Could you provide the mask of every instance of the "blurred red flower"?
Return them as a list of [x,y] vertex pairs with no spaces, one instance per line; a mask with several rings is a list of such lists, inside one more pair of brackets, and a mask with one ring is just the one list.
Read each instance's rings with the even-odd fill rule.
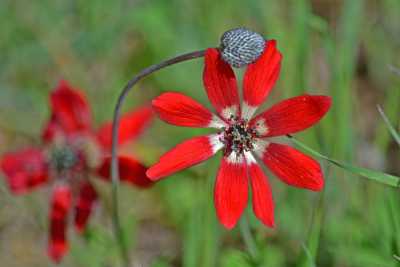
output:
[[254,213],[266,226],[274,227],[274,205],[271,190],[266,176],[257,162],[255,155],[278,177],[287,184],[297,187],[318,191],[322,189],[324,183],[322,171],[318,162],[297,150],[286,145],[270,142],[267,138],[295,133],[305,129],[318,122],[330,108],[331,100],[328,96],[304,95],[285,100],[252,118],[255,111],[265,100],[275,83],[279,75],[282,55],[277,48],[275,39],[266,42],[263,54],[254,62],[248,65],[243,81],[243,104],[241,105],[235,74],[229,65],[222,60],[218,49],[211,48],[206,51],[203,80],[207,95],[218,115],[212,113],[202,105],[189,97],[177,92],[167,92],[153,100],[153,107],[160,118],[170,124],[187,127],[210,127],[219,129],[219,133],[192,138],[178,145],[162,156],[156,164],[148,169],[147,176],[154,181],[199,163],[211,157],[222,148],[224,155],[217,175],[214,192],[214,201],[218,219],[228,229],[234,228],[247,204],[249,177],[252,191],[252,200]]
[[[23,150],[3,155],[0,162],[1,168],[5,174],[7,183],[11,191],[15,194],[25,193],[37,187],[52,183],[53,187],[50,212],[50,227],[48,254],[55,262],[59,262],[68,249],[68,242],[66,236],[66,228],[69,214],[74,210],[74,224],[77,231],[82,232],[86,226],[93,207],[98,197],[95,189],[88,178],[94,176],[110,181],[111,123],[107,123],[97,130],[93,130],[90,108],[84,95],[79,91],[74,89],[65,81],[60,81],[59,86],[50,94],[51,117],[43,131],[43,146],[39,148],[27,148]],[[128,113],[123,116],[120,121],[119,145],[136,138],[149,124],[153,117],[151,107],[145,106]],[[120,180],[142,188],[150,187],[152,183],[145,175],[146,167],[137,160],[131,156],[119,155]]]

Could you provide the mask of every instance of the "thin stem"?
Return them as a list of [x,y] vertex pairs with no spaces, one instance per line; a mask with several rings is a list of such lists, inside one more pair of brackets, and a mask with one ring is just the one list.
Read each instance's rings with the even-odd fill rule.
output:
[[186,61],[204,56],[205,50],[197,51],[181,55],[154,65],[152,65],[144,69],[132,78],[126,85],[119,96],[114,112],[112,128],[112,156],[111,167],[112,189],[112,199],[113,215],[112,213],[114,233],[116,238],[122,258],[126,267],[129,267],[129,258],[126,246],[124,241],[119,218],[118,196],[119,176],[117,152],[118,135],[120,114],[122,105],[128,93],[133,87],[138,82],[143,78],[161,69],[180,62]]
[[239,223],[240,229],[241,234],[244,242],[251,257],[254,262],[257,263],[259,258],[258,257],[258,251],[256,243],[251,232],[250,227],[248,220],[247,214],[245,214],[242,218]]
[[400,146],[400,136],[395,129],[386,115],[380,105],[377,105],[378,112],[379,112],[385,123],[388,129],[392,136],[395,140],[398,145]]

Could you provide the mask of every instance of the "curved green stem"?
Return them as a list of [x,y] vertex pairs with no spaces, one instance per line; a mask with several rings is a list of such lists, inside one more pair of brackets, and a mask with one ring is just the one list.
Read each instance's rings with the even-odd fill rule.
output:
[[204,56],[205,50],[197,51],[181,55],[151,66],[144,69],[132,78],[123,89],[118,98],[114,111],[112,127],[112,148],[111,155],[112,153],[111,166],[112,192],[112,208],[113,212],[112,214],[114,234],[116,238],[123,261],[125,267],[129,267],[129,258],[121,227],[119,216],[118,198],[119,176],[117,152],[119,122],[122,105],[128,93],[133,87],[138,82],[145,77],[161,69],[174,64]]

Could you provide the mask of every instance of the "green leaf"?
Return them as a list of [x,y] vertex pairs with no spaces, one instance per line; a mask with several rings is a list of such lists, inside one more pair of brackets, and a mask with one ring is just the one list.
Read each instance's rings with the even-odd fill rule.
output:
[[329,162],[347,171],[365,178],[369,179],[391,186],[396,187],[400,187],[400,177],[381,172],[355,166],[332,159],[310,148],[298,140],[291,136],[288,136],[297,146],[301,148],[305,151],[312,155],[321,159],[327,160]]
[[304,252],[301,256],[298,266],[303,267],[316,267],[316,261],[319,248],[320,244],[321,235],[321,231],[324,218],[324,192],[322,192],[319,199],[314,208],[309,232],[308,237],[307,243],[302,243],[302,247]]
[[240,250],[236,250],[232,249],[227,251],[222,254],[221,259],[221,265],[219,266],[226,267],[250,267],[252,266],[249,261],[248,255]]
[[306,257],[307,260],[309,264],[307,265],[310,267],[316,267],[315,261],[314,263],[315,258],[312,254],[311,252],[306,245],[307,244],[302,243],[302,247],[305,253]]

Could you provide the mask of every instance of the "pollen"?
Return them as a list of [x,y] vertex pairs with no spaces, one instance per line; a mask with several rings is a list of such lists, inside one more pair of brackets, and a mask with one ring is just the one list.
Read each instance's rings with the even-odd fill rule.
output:
[[241,119],[237,117],[231,116],[230,122],[229,126],[223,129],[223,134],[221,138],[221,142],[225,145],[224,156],[229,156],[234,151],[236,155],[240,155],[247,151],[251,151],[254,147],[254,143],[256,136],[257,138],[257,133],[255,129],[250,127],[247,120]]

